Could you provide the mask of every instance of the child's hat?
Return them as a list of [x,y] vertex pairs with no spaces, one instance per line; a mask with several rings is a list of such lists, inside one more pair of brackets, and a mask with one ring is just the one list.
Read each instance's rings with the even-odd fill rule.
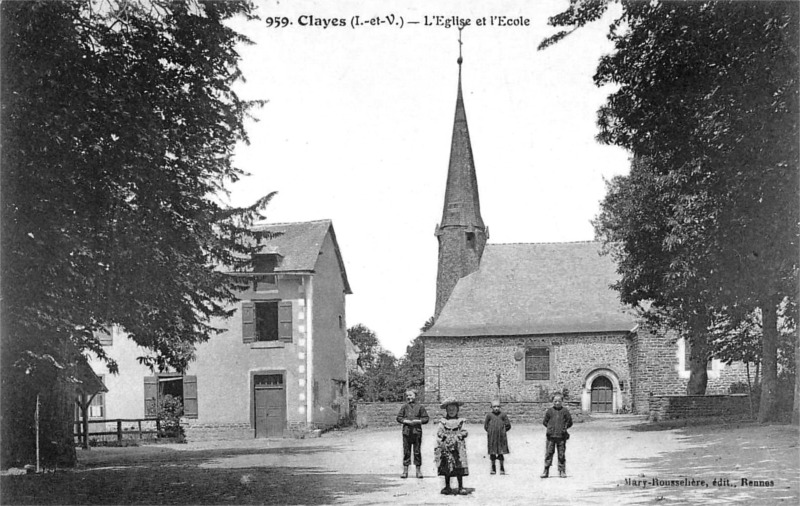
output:
[[458,401],[453,397],[449,397],[444,400],[440,406],[440,408],[445,409],[446,409],[447,406],[451,405],[455,405],[459,407],[463,405],[463,402]]

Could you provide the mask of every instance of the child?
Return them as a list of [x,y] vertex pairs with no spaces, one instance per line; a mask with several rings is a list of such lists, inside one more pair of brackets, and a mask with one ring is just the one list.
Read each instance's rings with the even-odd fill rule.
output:
[[403,405],[396,418],[397,422],[402,424],[403,454],[403,470],[400,477],[404,479],[408,477],[408,468],[411,463],[412,449],[417,478],[424,478],[421,472],[422,456],[421,458],[422,425],[428,423],[429,417],[424,407],[420,404],[416,402],[416,391],[409,389],[406,393],[407,403]]
[[553,455],[557,447],[558,450],[558,464],[559,474],[561,478],[566,478],[565,466],[566,462],[565,454],[566,448],[566,442],[569,438],[567,431],[573,424],[571,415],[568,409],[562,406],[562,394],[555,394],[553,398],[553,407],[547,409],[544,417],[543,424],[547,429],[546,436],[547,440],[544,467],[544,471],[540,477],[545,478],[549,478],[549,469],[552,463]]
[[[453,398],[448,398],[441,404],[441,408],[446,410],[446,417],[440,420],[437,436],[438,443],[435,452],[435,461],[439,476],[444,476],[446,486],[441,490],[441,494],[449,494],[453,493],[461,495],[467,494],[463,487],[463,476],[469,475],[465,439],[469,433],[462,428],[466,420],[458,417],[459,408],[463,403],[459,402]],[[450,486],[450,476],[456,476],[458,484],[458,490],[454,493]]]
[[484,426],[487,433],[487,441],[488,451],[491,461],[491,469],[490,474],[496,474],[496,460],[499,460],[500,466],[500,474],[505,475],[504,462],[504,455],[509,453],[507,438],[507,433],[511,428],[511,424],[506,414],[501,412],[500,403],[499,399],[491,402],[491,412],[486,415]]

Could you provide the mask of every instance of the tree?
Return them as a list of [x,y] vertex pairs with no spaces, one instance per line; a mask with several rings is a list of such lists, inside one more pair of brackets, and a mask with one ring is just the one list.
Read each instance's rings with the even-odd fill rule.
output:
[[116,324],[149,353],[139,359],[153,368],[183,370],[193,358],[195,344],[203,342],[219,331],[210,322],[230,316],[236,281],[218,268],[243,269],[262,236],[247,230],[269,201],[270,194],[248,208],[232,209],[219,202],[226,185],[244,174],[232,165],[233,147],[248,140],[243,123],[254,103],[240,100],[230,87],[240,76],[236,44],[249,42],[224,24],[236,14],[252,18],[250,2],[89,0],[71,2],[2,2],[2,17],[2,324],[3,466],[32,461],[34,400],[40,395],[52,416],[44,425],[42,440],[57,442],[52,458],[71,465],[75,459],[72,437],[73,399],[69,385],[80,356],[90,352],[107,360],[95,333]]
[[[798,144],[798,60],[795,46],[798,34],[798,4],[794,2],[705,2],[622,2],[622,14],[609,28],[615,51],[600,60],[594,79],[597,85],[614,84],[618,86],[598,113],[599,141],[628,148],[633,157],[629,185],[619,178],[606,198],[597,230],[601,239],[620,242],[613,250],[622,278],[619,288],[627,291],[627,303],[646,300],[646,294],[663,289],[669,295],[655,306],[685,323],[690,314],[696,314],[697,329],[707,328],[711,314],[722,311],[738,319],[758,308],[762,315],[762,390],[758,421],[770,421],[776,418],[778,307],[796,296],[798,273]],[[607,8],[607,1],[573,2],[567,10],[549,19],[552,26],[572,27],[545,40],[539,48],[547,47],[584,25],[600,18]],[[650,191],[665,192],[652,202],[641,199],[621,216],[615,216],[610,201],[632,193],[640,182]],[[674,307],[675,294],[689,295],[684,307]],[[640,234],[650,241],[646,250],[636,250]],[[651,183],[643,183],[648,176],[657,178]]]
[[707,334],[712,315],[706,299],[707,293],[695,278],[681,271],[683,264],[674,260],[690,253],[686,251],[692,244],[676,243],[667,248],[663,246],[670,242],[672,201],[681,190],[676,188],[671,178],[662,176],[658,171],[658,163],[649,158],[633,159],[630,174],[626,177],[615,177],[608,185],[607,195],[601,205],[601,212],[594,222],[597,235],[604,240],[607,250],[616,257],[622,277],[613,286],[620,294],[621,301],[632,306],[644,308],[643,314],[651,325],[673,329],[688,339],[690,348],[690,380],[687,386],[687,395],[704,395],[707,382],[708,342]]
[[[404,356],[400,359],[398,367],[398,374],[402,385],[404,385],[404,389],[414,389],[419,392],[423,392],[425,387],[424,378],[425,365],[424,354],[424,342],[421,335],[413,339],[406,349]],[[433,317],[430,317],[420,330],[423,333],[433,325]]]
[[365,371],[375,363],[380,349],[380,345],[376,333],[363,324],[359,323],[347,329],[347,335],[351,342],[358,347],[359,351],[358,363]]

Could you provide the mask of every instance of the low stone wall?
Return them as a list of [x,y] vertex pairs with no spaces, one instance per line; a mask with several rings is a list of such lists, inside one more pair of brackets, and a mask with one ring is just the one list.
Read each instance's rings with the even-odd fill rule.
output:
[[218,441],[239,440],[254,439],[254,432],[249,424],[219,424],[209,425],[209,424],[195,425],[189,424],[184,426],[186,439],[193,442],[202,441]]
[[[358,427],[385,427],[398,425],[396,417],[404,403],[371,403],[359,402],[356,406],[355,420]],[[517,423],[541,423],[546,409],[552,406],[552,402],[507,402],[502,404],[502,410],[509,418],[512,424]],[[483,423],[486,415],[490,410],[490,402],[467,402],[460,408],[459,416],[466,419],[468,423]],[[445,411],[437,404],[423,403],[432,423],[445,416]],[[569,401],[564,404],[569,408],[574,418],[581,416],[580,401]]]
[[651,396],[649,403],[649,421],[659,421],[679,419],[716,417],[721,420],[750,419],[751,417],[749,400],[747,394],[734,394],[728,395],[680,396]]

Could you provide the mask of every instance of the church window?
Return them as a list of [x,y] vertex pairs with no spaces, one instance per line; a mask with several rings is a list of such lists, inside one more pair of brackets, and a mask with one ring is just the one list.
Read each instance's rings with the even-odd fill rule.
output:
[[525,356],[525,380],[550,380],[550,352],[549,348],[527,348]]
[[475,233],[473,232],[466,232],[466,243],[468,247],[474,247],[475,243]]

